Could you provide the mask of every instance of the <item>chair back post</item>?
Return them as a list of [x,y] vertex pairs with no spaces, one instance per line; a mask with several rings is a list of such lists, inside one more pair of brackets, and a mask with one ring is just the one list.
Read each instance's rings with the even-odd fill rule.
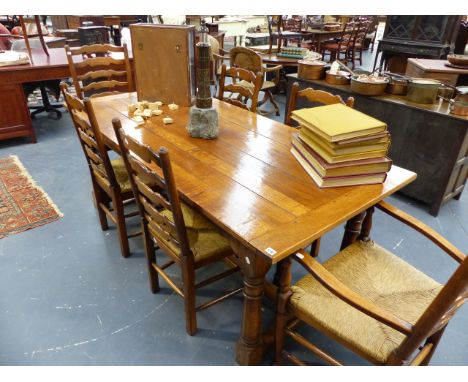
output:
[[99,129],[99,125],[92,104],[91,100],[86,96],[83,101],[85,108],[86,113],[87,113],[91,129],[92,129],[96,143],[97,143],[99,154],[103,162],[103,164],[111,186],[116,191],[120,190],[114,171],[112,167],[110,159],[108,155],[107,149],[103,141],[102,136]]
[[[62,82],[61,89],[68,109],[70,114],[91,173],[91,177],[99,183],[98,177],[104,178],[107,183],[105,187],[111,187],[116,191],[120,190],[106,150],[101,138],[93,108],[89,104],[89,100],[84,101],[72,95],[68,92],[68,88],[66,84]],[[100,170],[98,166],[102,164],[104,167],[104,171]]]
[[287,114],[286,112],[284,123],[287,125],[292,126],[292,121],[291,114],[292,116],[292,111],[295,110],[297,102],[297,94],[299,90],[299,84],[298,82],[294,82],[291,87],[289,101],[288,100],[287,110]]
[[125,68],[127,73],[128,91],[131,92],[135,91],[135,87],[133,79],[132,71],[129,58],[127,43],[123,43],[123,46],[122,46],[124,54],[125,64]]
[[126,170],[129,177],[130,183],[135,199],[139,212],[141,221],[142,223],[143,231],[147,231],[147,222],[145,218],[145,211],[143,206],[140,200],[139,192],[132,175],[133,171],[128,159],[129,151],[127,147],[124,143],[124,133],[121,122],[119,118],[114,117],[112,120],[112,124],[118,144],[120,149],[120,153],[125,165]]
[[[190,247],[178,193],[167,149],[161,148],[157,154],[150,148],[140,143],[125,133],[118,118],[113,118],[112,123],[121,151],[140,212],[146,237],[150,237],[148,231],[152,227],[158,226],[159,235],[164,234],[167,240],[175,240],[180,248],[181,257],[194,257]],[[174,219],[174,224],[160,213],[161,208],[170,210]],[[162,171],[162,177],[149,166],[158,166]],[[164,227],[168,225],[175,229],[175,237]],[[143,186],[142,183],[153,184],[152,186]],[[165,243],[157,242],[161,246]]]
[[468,257],[466,257],[459,266],[439,293],[413,327],[413,334],[406,338],[399,348],[395,351],[390,361],[393,363],[397,362],[404,363],[421,344],[426,339],[444,329],[457,310],[461,307],[468,297]]
[[83,94],[75,66],[73,60],[73,55],[69,45],[68,44],[63,48],[65,48],[68,65],[75,89],[78,98],[83,99]]
[[181,252],[183,256],[188,256],[192,255],[192,251],[191,251],[187,236],[186,228],[181,208],[181,205],[178,191],[176,187],[175,180],[169,156],[168,148],[162,147],[158,151],[160,162],[160,164],[166,184],[166,190],[170,204],[171,204],[178,237],[180,238],[181,248]]

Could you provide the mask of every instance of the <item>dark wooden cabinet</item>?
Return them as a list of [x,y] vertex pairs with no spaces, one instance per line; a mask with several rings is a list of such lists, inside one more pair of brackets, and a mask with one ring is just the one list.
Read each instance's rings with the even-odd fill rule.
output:
[[406,60],[408,57],[431,58],[438,59],[445,58],[452,48],[460,25],[461,16],[447,15],[442,16],[438,15],[426,15],[422,16],[408,15],[396,15],[392,16],[387,16],[385,28],[383,36],[379,43],[374,65],[375,68],[380,52],[380,66],[387,67],[392,71],[404,73]]
[[[308,87],[337,94],[346,100],[350,95],[355,98],[354,108],[387,123],[391,138],[391,145],[389,151],[389,156],[395,165],[408,169],[417,173],[417,179],[400,192],[430,205],[430,213],[436,217],[442,204],[453,198],[459,198],[466,182],[468,171],[468,118],[449,114],[447,103],[428,105],[420,105],[406,101],[404,97],[400,96],[384,95],[376,97],[363,96],[351,92],[350,85],[331,85],[322,80],[315,81],[298,79],[296,75],[288,75],[288,98],[292,83],[297,81],[301,89]],[[299,107],[310,107],[310,104],[302,103]]]

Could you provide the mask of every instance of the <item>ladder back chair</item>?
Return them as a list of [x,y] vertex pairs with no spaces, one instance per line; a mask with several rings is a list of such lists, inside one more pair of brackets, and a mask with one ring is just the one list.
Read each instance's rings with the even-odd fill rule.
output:
[[346,63],[349,61],[349,47],[356,32],[357,24],[353,21],[349,21],[344,24],[343,29],[339,38],[326,42],[322,43],[320,47],[320,52],[318,52],[322,54],[322,60],[325,61],[325,55],[328,54],[330,55],[330,61],[341,60]]
[[[155,293],[159,291],[159,276],[161,276],[177,294],[184,299],[185,307],[186,330],[189,335],[194,335],[197,330],[196,312],[216,304],[241,291],[241,286],[196,307],[196,289],[206,286],[239,271],[239,267],[231,259],[233,253],[227,239],[223,237],[212,223],[185,203],[180,201],[169,156],[168,149],[161,147],[157,153],[124,133],[119,119],[114,118],[112,122],[130,178],[139,208],[144,239],[151,291]],[[229,264],[229,269],[198,283],[195,279],[195,270],[221,260]],[[166,272],[167,268],[176,263],[181,269],[182,287],[178,286]],[[170,260],[161,265],[157,263],[155,251],[159,247]],[[146,184],[153,184],[152,188]]]
[[121,47],[108,44],[95,44],[72,48],[65,44],[67,59],[74,86],[78,96],[81,100],[86,96],[92,97],[108,95],[134,91],[134,85],[126,43]]
[[286,114],[284,122],[286,125],[293,126],[293,121],[291,117],[293,111],[298,109],[297,105],[298,101],[302,98],[310,102],[326,105],[341,103],[352,108],[354,105],[354,97],[349,97],[345,102],[340,95],[334,95],[328,92],[320,90],[316,90],[312,88],[306,88],[302,90],[299,90],[299,82],[294,82],[291,88],[290,98],[288,104],[288,113]]
[[123,207],[132,202],[134,198],[129,178],[122,158],[110,160],[108,153],[101,136],[91,102],[88,98],[81,100],[68,92],[68,86],[62,82],[61,89],[89,167],[93,189],[94,199],[102,231],[108,230],[108,218],[117,226],[121,253],[123,257],[128,257],[130,253],[128,239],[140,235],[141,231],[128,235],[125,220],[127,218],[138,215],[138,210],[126,214]]
[[355,67],[355,63],[358,59],[360,65],[362,65],[362,56],[364,48],[364,43],[370,26],[372,21],[364,19],[358,21],[353,35],[349,44],[347,54],[348,58],[348,62],[350,61],[352,65],[352,69],[356,68]]
[[[229,50],[230,58],[230,63],[231,67],[236,67],[248,70],[257,73],[261,73],[263,77],[263,82],[260,90],[264,92],[264,97],[258,104],[258,108],[268,101],[270,101],[274,108],[276,115],[280,115],[279,107],[274,97],[272,92],[277,86],[280,80],[282,67],[281,65],[277,65],[270,67],[268,67],[262,63],[262,58],[260,54],[249,48],[243,47],[236,47]],[[266,76],[271,73],[274,74],[273,80],[269,80]],[[270,113],[259,109],[259,113],[264,115]]]
[[[263,75],[260,73],[254,74],[254,72],[242,68],[232,67],[228,68],[224,63],[221,68],[221,74],[219,82],[219,88],[218,99],[253,112],[257,112],[259,92],[263,81]],[[226,82],[227,77],[231,79],[231,83]],[[224,92],[229,92],[230,96],[225,96]],[[250,99],[250,105],[247,103]]]
[[[322,332],[369,361],[377,365],[428,365],[450,319],[468,298],[468,260],[467,256],[432,229],[410,215],[383,201],[375,207],[422,234],[454,259],[459,265],[446,284],[442,285],[371,240],[369,236],[372,224],[373,207],[348,222],[340,252],[322,264],[304,251],[300,251],[282,262],[280,268],[276,326],[275,362],[279,364],[283,358],[302,366],[306,362],[283,350],[285,334],[331,365],[340,365],[340,362],[305,339],[293,329],[302,322]],[[309,273],[291,287],[291,258],[304,268]],[[292,315],[295,319],[288,322],[288,315]]]

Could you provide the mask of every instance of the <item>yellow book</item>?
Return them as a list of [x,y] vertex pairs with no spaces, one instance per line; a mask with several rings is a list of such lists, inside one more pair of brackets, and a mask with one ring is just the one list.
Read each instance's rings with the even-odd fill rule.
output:
[[328,163],[337,163],[344,162],[352,160],[375,158],[386,156],[387,152],[387,149],[382,149],[364,152],[360,152],[347,154],[337,155],[331,155],[313,140],[309,136],[305,135],[301,128],[299,135],[302,141],[316,152]]
[[371,140],[356,142],[349,144],[339,144],[331,142],[326,141],[320,136],[315,133],[309,129],[305,128],[300,130],[302,134],[307,136],[311,139],[331,156],[336,156],[348,154],[368,152],[369,151],[383,150],[388,151],[390,144],[390,136],[388,133],[383,137]]
[[383,122],[376,119],[354,109],[341,104],[334,104],[323,106],[296,110],[292,112],[292,118],[304,127],[308,128],[325,139],[330,142],[336,142],[342,140],[374,134],[387,130],[387,125]]

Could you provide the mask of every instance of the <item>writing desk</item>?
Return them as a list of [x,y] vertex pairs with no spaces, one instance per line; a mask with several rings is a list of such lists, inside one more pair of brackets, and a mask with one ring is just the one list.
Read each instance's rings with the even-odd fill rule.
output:
[[31,64],[0,67],[0,140],[25,136],[30,138],[33,143],[37,142],[32,124],[26,98],[23,89],[23,83],[65,78],[70,76],[64,48],[54,48],[49,50],[49,57],[40,49],[32,49]]
[[[211,220],[229,240],[236,255],[235,261],[242,269],[244,280],[244,305],[240,337],[236,349],[236,361],[242,365],[258,364],[262,360],[264,348],[261,320],[261,309],[266,273],[271,266],[309,244],[335,227],[342,224],[416,179],[416,174],[393,165],[384,184],[341,188],[319,189],[290,153],[292,134],[298,130],[226,103],[213,99],[213,105],[219,112],[219,138],[212,140],[195,139],[189,136],[186,130],[189,108],[181,107],[174,112],[163,106],[163,116],[150,118],[144,125],[137,125],[127,117],[127,105],[136,101],[136,92],[92,99],[100,130],[107,145],[116,151],[120,151],[111,123],[112,118],[119,117],[126,132],[142,143],[157,149],[162,145],[168,148],[176,182],[182,200]],[[173,117],[174,124],[164,125],[161,118],[166,115]],[[345,234],[351,243],[353,235],[351,231]]]
[[[32,49],[31,64],[0,67],[0,141],[6,139],[25,136],[30,138],[32,143],[36,143],[36,137],[35,132],[32,126],[31,118],[23,88],[23,83],[58,79],[62,79],[70,77],[70,73],[64,48],[48,48],[49,56],[46,55],[42,49]],[[132,62],[132,51],[129,52],[131,64]]]

